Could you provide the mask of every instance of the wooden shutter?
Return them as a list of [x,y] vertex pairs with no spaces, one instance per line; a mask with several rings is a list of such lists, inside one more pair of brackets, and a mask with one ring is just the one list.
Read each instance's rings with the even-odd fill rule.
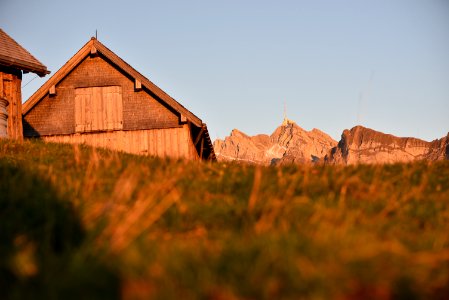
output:
[[103,117],[105,125],[105,129],[111,130],[114,129],[123,129],[123,108],[121,88],[117,86],[112,86],[104,88],[103,93],[103,101],[105,108],[103,112],[104,113]]
[[83,88],[81,89],[76,89],[75,92],[75,131],[80,132],[89,131],[91,126],[89,106],[91,102],[92,92],[90,89]]
[[123,113],[122,92],[120,86],[111,86],[109,87],[103,87],[81,88],[76,89],[75,94],[75,131],[78,132],[112,130],[123,129]]
[[90,111],[91,115],[90,116],[91,126],[90,130],[92,131],[96,131],[104,129],[103,123],[102,112],[103,103],[102,97],[103,99],[102,93],[103,95],[102,87],[92,87],[94,88],[90,88],[92,93],[91,109]]

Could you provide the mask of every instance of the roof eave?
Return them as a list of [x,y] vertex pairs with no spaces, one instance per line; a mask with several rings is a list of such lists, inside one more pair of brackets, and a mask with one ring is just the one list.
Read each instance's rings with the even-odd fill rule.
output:
[[14,68],[19,69],[26,72],[31,72],[36,74],[42,77],[50,73],[45,66],[32,63],[17,59],[7,58],[1,55],[0,56],[0,65],[1,65]]

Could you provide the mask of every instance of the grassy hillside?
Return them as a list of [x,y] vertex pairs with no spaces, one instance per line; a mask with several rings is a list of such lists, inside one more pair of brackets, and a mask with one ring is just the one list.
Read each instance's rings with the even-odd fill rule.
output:
[[29,142],[19,143],[0,141],[0,298],[13,299],[35,298],[48,299],[115,298],[138,299],[158,298],[165,299],[273,299],[277,298],[334,299],[447,299],[449,292],[449,162],[421,163],[377,166],[337,167],[320,166],[309,167],[258,168],[244,165],[200,163],[147,158],[75,146]]

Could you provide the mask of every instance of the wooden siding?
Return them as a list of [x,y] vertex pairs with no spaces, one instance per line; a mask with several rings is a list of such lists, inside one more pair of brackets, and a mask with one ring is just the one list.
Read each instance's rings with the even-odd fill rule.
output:
[[8,101],[7,111],[8,115],[7,122],[7,134],[8,138],[21,140],[23,139],[22,114],[22,110],[21,87],[22,78],[21,71],[5,67],[0,67],[0,96]]
[[9,102],[0,95],[0,138],[4,138],[8,137],[7,130],[8,126],[7,128],[8,113],[6,108]]
[[46,136],[41,137],[44,141],[51,142],[78,144],[84,144],[96,147],[105,148],[135,154],[164,157],[181,158],[191,159],[195,160],[199,159],[198,153],[194,147],[189,127],[186,123],[183,127],[177,128],[127,131],[121,130],[117,131],[97,132],[78,134]]

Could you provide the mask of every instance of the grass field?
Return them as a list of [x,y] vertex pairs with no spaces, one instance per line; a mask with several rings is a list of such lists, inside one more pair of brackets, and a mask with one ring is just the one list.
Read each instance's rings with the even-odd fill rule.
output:
[[141,157],[77,146],[50,144],[35,141],[20,143],[0,141],[0,299],[7,299],[270,299],[449,299],[449,162],[340,167],[324,166],[257,167],[232,164],[188,162]]

